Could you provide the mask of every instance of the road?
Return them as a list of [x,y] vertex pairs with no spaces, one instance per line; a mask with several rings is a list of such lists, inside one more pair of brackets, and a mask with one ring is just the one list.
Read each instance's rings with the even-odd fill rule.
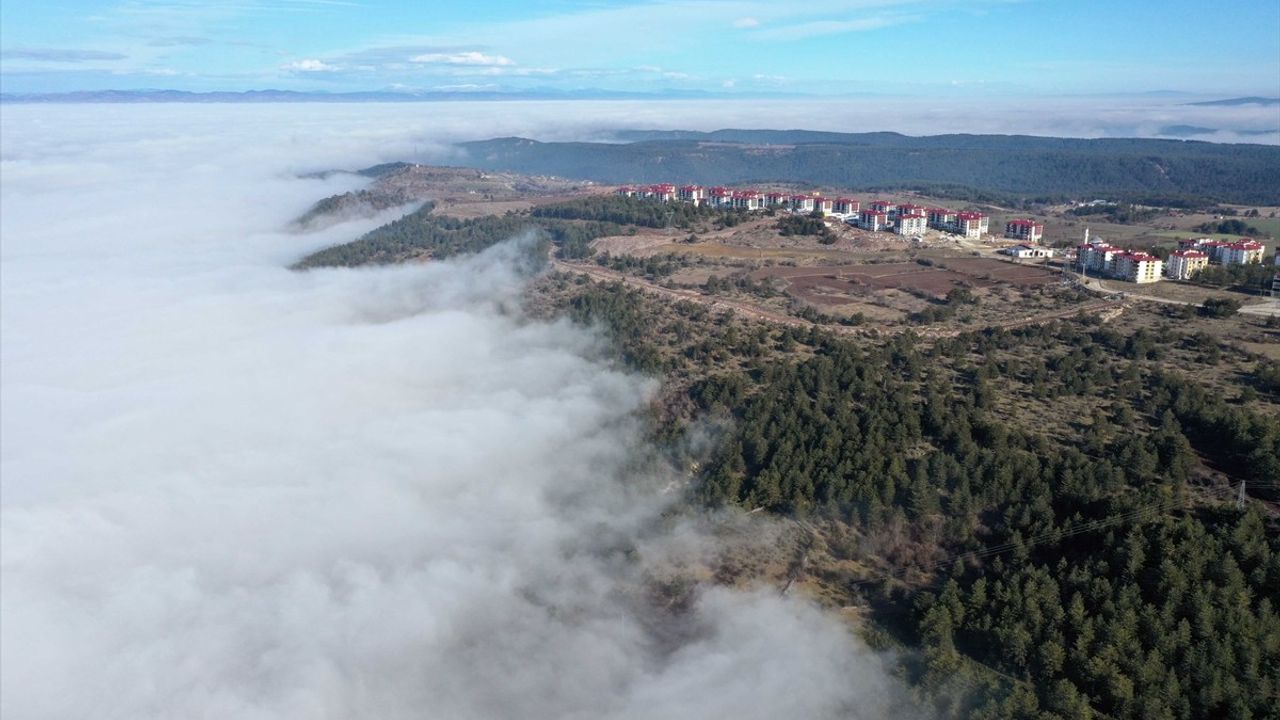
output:
[[[1099,279],[1077,276],[1077,278],[1086,288],[1108,295],[1117,295],[1130,299],[1185,306],[1200,307],[1202,303],[1191,301],[1184,301],[1147,295],[1127,290],[1116,290],[1105,286]],[[1248,315],[1280,317],[1280,298],[1265,298],[1259,303],[1241,306],[1239,313]]]
[[1242,307],[1239,311],[1242,314],[1275,317],[1280,317],[1280,298],[1268,298],[1262,303]]

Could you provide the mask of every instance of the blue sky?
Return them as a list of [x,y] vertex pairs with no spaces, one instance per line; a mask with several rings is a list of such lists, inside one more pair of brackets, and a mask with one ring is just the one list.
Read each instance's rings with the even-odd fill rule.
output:
[[0,82],[6,92],[155,88],[198,90],[512,90],[538,88],[658,91],[695,90],[748,94],[780,91],[836,95],[860,93],[921,96],[1121,93],[1169,90],[1212,95],[1280,95],[1280,0],[1230,0],[1207,7],[1203,2],[1114,0],[816,0],[802,3],[748,0],[485,2],[389,2],[385,0],[122,0],[6,0],[0,4]]

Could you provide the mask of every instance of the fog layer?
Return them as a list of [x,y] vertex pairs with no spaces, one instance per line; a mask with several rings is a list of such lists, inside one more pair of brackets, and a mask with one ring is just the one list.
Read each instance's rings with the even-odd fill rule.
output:
[[507,247],[455,262],[365,271],[289,272],[284,266],[309,251],[354,237],[380,221],[349,222],[308,236],[280,230],[319,197],[352,188],[352,178],[297,179],[299,170],[367,165],[464,135],[589,132],[598,118],[565,128],[546,108],[490,105],[437,118],[431,108],[275,107],[7,107],[1,132],[2,348],[0,359],[0,564],[0,700],[5,718],[802,718],[886,716],[893,682],[836,619],[773,590],[703,590],[686,613],[662,613],[645,596],[645,574],[660,572],[668,546],[700,542],[685,530],[663,528],[664,476],[634,472],[636,415],[654,384],[599,362],[597,337],[563,323],[530,322],[516,308],[522,287]]

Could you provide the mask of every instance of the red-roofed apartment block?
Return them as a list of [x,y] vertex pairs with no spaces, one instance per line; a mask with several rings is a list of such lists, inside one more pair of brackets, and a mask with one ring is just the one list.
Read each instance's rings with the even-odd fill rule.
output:
[[856,214],[860,211],[860,202],[856,199],[845,197],[840,197],[835,200],[834,207],[835,214],[851,215]]
[[1105,274],[1112,274],[1114,270],[1116,257],[1124,251],[1122,249],[1105,243],[1095,241],[1078,246],[1077,257],[1077,264],[1080,269],[1087,272],[1093,272]]
[[1222,247],[1220,262],[1225,265],[1261,264],[1265,250],[1261,243],[1246,238],[1238,242],[1229,243]]
[[950,231],[954,230],[957,213],[955,211],[943,208],[930,208],[927,212],[928,222],[930,226],[940,230]]
[[1043,224],[1027,219],[1014,219],[1006,223],[1005,233],[1005,237],[1031,243],[1037,244],[1042,240],[1044,227]]
[[696,185],[685,185],[680,188],[678,192],[678,196],[680,200],[691,203],[695,205],[700,205],[704,203],[706,198],[706,192],[703,187]]
[[1196,273],[1207,267],[1209,260],[1207,253],[1194,249],[1182,249],[1170,253],[1165,264],[1165,275],[1169,278],[1179,280],[1188,280]]
[[887,224],[888,218],[886,213],[870,209],[862,209],[859,214],[859,224],[861,228],[871,231],[879,231],[884,230]]
[[905,236],[918,236],[923,234],[927,227],[927,217],[923,212],[915,211],[916,212],[903,213],[899,215],[895,223],[895,227],[897,234]]
[[1147,283],[1160,281],[1163,263],[1158,257],[1142,252],[1129,252],[1116,255],[1114,275],[1129,282],[1140,283]]
[[985,214],[978,212],[961,212],[956,214],[955,231],[967,238],[979,238],[988,232],[989,226],[989,219]]

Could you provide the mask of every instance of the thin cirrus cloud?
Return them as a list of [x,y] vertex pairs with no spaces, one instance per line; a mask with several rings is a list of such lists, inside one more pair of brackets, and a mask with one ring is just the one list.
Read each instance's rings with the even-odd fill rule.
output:
[[919,21],[921,17],[912,15],[882,15],[840,20],[835,19],[819,20],[763,29],[753,33],[757,38],[773,40],[798,40],[820,36],[869,31]]
[[147,45],[151,47],[182,47],[199,46],[211,44],[214,41],[209,38],[197,36],[168,36],[166,37],[156,37],[148,41]]
[[0,52],[0,58],[15,60],[26,60],[50,62],[73,63],[120,60],[127,59],[126,55],[120,53],[85,49],[70,49],[35,47],[21,48]]

